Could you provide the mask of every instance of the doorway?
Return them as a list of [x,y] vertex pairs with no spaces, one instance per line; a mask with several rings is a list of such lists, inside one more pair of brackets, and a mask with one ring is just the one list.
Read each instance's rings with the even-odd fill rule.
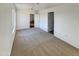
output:
[[48,15],[48,32],[54,34],[54,12],[49,12]]
[[34,28],[34,14],[30,14],[30,28]]

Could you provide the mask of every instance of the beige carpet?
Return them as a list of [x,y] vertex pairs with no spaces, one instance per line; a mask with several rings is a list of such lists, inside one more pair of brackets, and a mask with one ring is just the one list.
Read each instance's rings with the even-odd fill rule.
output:
[[11,55],[14,56],[72,56],[79,55],[79,49],[77,49],[64,42],[57,38],[53,36],[53,35],[43,31],[43,30],[36,28],[31,28],[33,29],[29,29],[19,30],[17,31],[13,46]]

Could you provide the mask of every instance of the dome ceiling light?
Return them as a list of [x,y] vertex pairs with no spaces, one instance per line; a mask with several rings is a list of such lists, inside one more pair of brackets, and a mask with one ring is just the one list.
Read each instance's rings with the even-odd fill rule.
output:
[[33,6],[31,7],[31,11],[35,11],[35,14],[38,14],[39,8],[39,3],[37,3],[33,4]]

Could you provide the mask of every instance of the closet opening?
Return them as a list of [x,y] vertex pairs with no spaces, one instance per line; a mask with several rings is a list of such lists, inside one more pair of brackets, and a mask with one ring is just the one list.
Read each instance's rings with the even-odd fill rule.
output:
[[34,28],[34,14],[30,14],[30,28]]

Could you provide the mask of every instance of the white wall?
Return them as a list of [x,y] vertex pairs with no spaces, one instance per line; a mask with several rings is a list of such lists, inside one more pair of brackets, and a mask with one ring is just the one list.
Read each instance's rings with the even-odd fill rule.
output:
[[55,25],[54,23],[55,27],[54,25],[55,29],[54,27],[55,32],[55,36],[56,36],[67,42],[77,48],[79,48],[79,5],[74,5],[76,4],[72,5],[67,5],[59,7],[55,9]]
[[38,27],[38,29],[40,25],[39,14],[35,14],[34,21],[36,22],[34,23],[35,27]]
[[44,10],[40,11],[40,20],[41,24],[40,22],[40,28],[44,30],[44,31],[48,31],[48,27],[45,27],[48,25],[47,20],[48,22],[48,18],[47,13],[50,12],[54,12],[55,13],[54,16],[54,35],[64,41],[68,43],[77,48],[79,48],[79,5],[77,4],[64,4],[63,6],[59,6],[57,7],[51,8]]
[[39,23],[40,21],[39,25],[41,26],[38,27],[45,31],[48,32],[48,13],[45,11],[40,11],[39,14],[39,19],[40,19]]
[[30,21],[30,16],[28,12],[24,10],[17,10],[17,30],[20,29],[22,29],[29,28],[30,24],[29,25]]
[[34,12],[26,10],[17,10],[17,30],[21,29],[25,29],[30,28],[30,14],[33,14]]
[[[13,44],[14,36],[15,36],[15,30],[16,28],[15,28],[16,26],[15,26],[16,24],[14,24],[14,22],[16,19],[15,19],[16,17],[15,16],[16,16],[15,13],[13,14],[12,13],[15,12],[15,9],[14,9],[13,4],[0,4],[0,57],[1,55],[6,55],[6,56],[9,56],[11,52],[11,49]],[[12,11],[14,9],[14,11]],[[13,16],[14,15],[14,16]],[[15,17],[15,18],[14,17]],[[14,19],[13,18],[14,18]],[[14,21],[13,20],[14,20]],[[13,22],[12,21],[13,21]]]

